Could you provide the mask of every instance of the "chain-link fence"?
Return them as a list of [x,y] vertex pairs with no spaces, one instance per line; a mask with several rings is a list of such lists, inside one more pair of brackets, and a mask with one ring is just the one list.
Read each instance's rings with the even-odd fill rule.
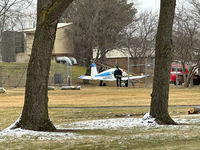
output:
[[[25,63],[4,63],[0,64],[0,87],[23,87],[25,86],[27,69],[27,64]],[[53,63],[51,66],[49,77],[49,85],[52,86],[58,85],[59,86],[66,85],[70,85],[71,83],[71,66],[66,66],[68,65],[64,64]]]

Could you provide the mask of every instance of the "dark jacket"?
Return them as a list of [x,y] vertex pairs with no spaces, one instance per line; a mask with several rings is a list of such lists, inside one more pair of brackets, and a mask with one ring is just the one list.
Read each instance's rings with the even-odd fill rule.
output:
[[118,77],[122,77],[122,72],[119,68],[115,70],[114,73],[115,78]]

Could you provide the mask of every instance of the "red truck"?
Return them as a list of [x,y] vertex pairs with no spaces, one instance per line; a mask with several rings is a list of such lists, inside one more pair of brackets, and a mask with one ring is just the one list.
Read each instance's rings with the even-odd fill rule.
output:
[[[176,85],[176,84],[181,85],[183,83],[184,83],[183,69],[182,65],[178,64],[179,65],[173,64],[171,65],[170,78],[170,83],[172,83]],[[188,74],[188,70],[186,66],[185,71],[187,77]]]
[[[176,85],[176,84],[181,85],[183,83],[184,83],[183,68],[181,64],[175,65],[177,64],[172,64],[171,66],[170,79],[170,83],[172,83]],[[198,69],[195,73],[194,77],[193,78],[193,84],[195,85],[199,85],[200,83],[200,72]],[[188,70],[186,66],[185,71],[186,77],[188,74]]]

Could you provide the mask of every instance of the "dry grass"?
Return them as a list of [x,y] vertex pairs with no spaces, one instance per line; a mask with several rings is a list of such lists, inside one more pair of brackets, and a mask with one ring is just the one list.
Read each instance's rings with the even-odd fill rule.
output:
[[[151,89],[139,88],[127,88],[107,87],[84,87],[80,90],[60,90],[58,89],[54,91],[49,91],[49,107],[69,107],[71,106],[76,107],[99,106],[137,106],[142,105],[146,106],[150,105],[150,97]],[[200,88],[191,88],[187,89],[183,88],[171,88],[170,91],[169,105],[200,105]],[[0,107],[22,107],[24,102],[24,89],[8,89],[6,94],[0,94]]]

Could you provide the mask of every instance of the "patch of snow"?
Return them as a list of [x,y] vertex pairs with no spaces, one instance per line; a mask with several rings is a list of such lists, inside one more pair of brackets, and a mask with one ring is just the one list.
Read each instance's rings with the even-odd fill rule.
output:
[[[200,125],[195,125],[196,123],[200,123],[200,119],[198,117],[196,118],[191,118],[183,117],[174,119],[174,121],[178,123],[179,124],[185,124],[183,125],[159,125],[155,122],[155,118],[152,118],[148,112],[147,114],[145,114],[143,118],[125,118],[103,119],[99,120],[81,121],[72,123],[68,125],[60,125],[55,127],[57,128],[61,128],[69,130],[76,129],[74,130],[91,129],[89,130],[96,129],[108,129],[112,130],[119,129],[129,129],[139,127],[143,130],[151,128],[160,128],[160,130],[165,129],[173,130],[176,129],[186,130],[192,128],[199,128],[200,130]],[[12,140],[21,139],[19,140],[28,139],[49,140],[55,140],[76,139],[81,139],[86,137],[95,137],[93,138],[97,137],[95,136],[82,135],[70,132],[43,132],[27,130],[22,129],[18,128],[16,129],[12,129],[18,121],[19,121],[20,117],[11,126],[1,131],[0,132],[0,142],[5,141],[8,139],[14,139]]]
[[190,115],[181,115],[177,117],[182,118],[195,118],[196,116],[196,118],[200,117],[200,114],[192,114]]
[[200,123],[200,119],[192,119],[194,118],[189,119],[185,119],[181,118],[182,119],[175,119],[173,120],[179,124],[191,124]]
[[140,127],[138,126],[145,127],[158,126],[158,125],[155,121],[155,119],[150,116],[149,113],[145,115],[144,118],[121,118],[109,119],[95,120],[87,121],[83,121],[72,123],[69,126],[73,128],[74,129],[112,129],[123,128],[127,128]]
[[0,132],[0,142],[3,141],[4,141],[8,138],[19,139],[27,139],[36,138],[40,140],[57,140],[66,139],[81,138],[81,136],[73,133],[67,132],[68,133],[60,132],[44,132],[28,130],[22,129],[21,128],[11,129],[20,121],[21,115],[14,123],[7,128],[1,131]]
[[9,130],[10,130],[15,127],[16,124],[20,121],[21,115],[19,117],[15,122],[5,129],[4,130],[4,131]]
[[73,133],[67,132],[68,133],[60,132],[42,132],[29,130],[25,130],[20,128],[14,129],[8,129],[8,128],[6,129],[1,131],[0,134],[0,141],[2,141],[6,139],[6,138],[23,139],[33,139],[31,138],[42,140],[55,140],[68,139],[81,138],[81,136]]
[[178,118],[174,119],[174,121],[181,125],[160,125],[155,122],[155,118],[152,118],[148,112],[147,114],[145,114],[143,118],[123,118],[107,119],[97,120],[85,121],[81,121],[69,124],[68,127],[68,128],[75,129],[111,129],[126,128],[145,127],[154,127],[163,129],[164,128],[172,128],[170,129],[178,128],[182,128],[187,129],[185,128],[189,128],[192,126],[186,126],[189,125],[197,123],[200,123],[200,119],[190,119]]
[[155,118],[152,118],[152,117],[149,112],[145,114],[142,119],[144,121],[151,124],[157,125],[156,121],[155,123]]

